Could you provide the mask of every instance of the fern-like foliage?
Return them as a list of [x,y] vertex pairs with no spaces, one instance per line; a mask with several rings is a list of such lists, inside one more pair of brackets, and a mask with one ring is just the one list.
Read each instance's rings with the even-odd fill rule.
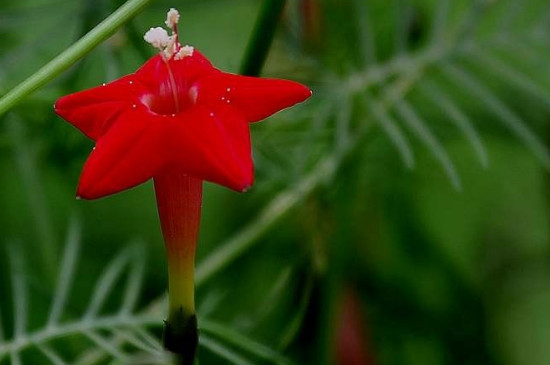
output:
[[[322,141],[331,156],[342,155],[342,151],[353,149],[373,123],[388,136],[408,169],[415,166],[415,145],[423,145],[439,163],[450,181],[457,189],[461,188],[460,174],[455,165],[456,156],[451,156],[445,147],[446,141],[459,133],[469,142],[482,167],[488,167],[491,161],[479,129],[486,129],[479,117],[485,113],[498,120],[534,154],[545,168],[550,168],[550,155],[543,141],[518,110],[514,110],[498,91],[506,88],[521,98],[532,98],[542,108],[550,107],[550,85],[537,78],[538,62],[548,54],[544,44],[548,30],[548,6],[541,1],[523,2],[517,0],[495,1],[471,0],[460,1],[442,0],[434,3],[426,1],[338,1],[327,0],[318,2],[323,19],[322,47],[316,51],[323,57],[316,67],[321,81],[316,91],[321,104],[313,107],[320,111],[305,121],[300,129],[311,131],[304,139]],[[309,142],[297,153],[321,161],[323,157]],[[262,159],[275,150],[263,139],[258,145]],[[284,126],[272,126],[282,130],[279,140],[272,129],[268,136],[276,138],[271,143],[285,143]],[[371,14],[379,14],[381,5],[386,8],[387,16],[376,20]],[[275,168],[271,162],[266,173],[278,175],[283,167]],[[290,165],[294,167],[304,158],[293,156]],[[437,132],[454,127],[458,133],[446,132],[444,137]],[[329,135],[320,136],[315,130],[331,131]],[[304,164],[306,171],[312,166]]]
[[[70,305],[71,290],[78,282],[78,275],[85,274],[77,271],[80,247],[81,227],[75,223],[70,226],[63,257],[60,262],[56,288],[53,294],[48,316],[43,325],[37,328],[28,328],[29,315],[33,312],[33,303],[29,303],[28,286],[25,277],[25,256],[12,245],[9,250],[9,260],[11,267],[13,295],[13,333],[8,338],[0,320],[0,361],[8,359],[10,364],[40,363],[85,365],[100,364],[110,359],[122,364],[169,364],[170,360],[153,331],[162,325],[162,306],[152,305],[138,310],[139,296],[145,265],[142,246],[135,245],[123,250],[107,265],[98,279],[86,309],[80,314],[72,313]],[[200,343],[203,348],[234,364],[252,364],[250,357],[281,365],[291,364],[276,351],[254,341],[217,322],[206,319],[200,323],[202,333]],[[112,297],[119,298],[116,310],[107,312],[103,308]],[[72,344],[76,338],[84,338],[86,345],[74,350]],[[125,285],[121,292],[117,283],[127,276]],[[3,300],[0,304],[0,309],[8,303]]]
[[[28,300],[28,286],[25,279],[25,262],[23,254],[12,247],[8,256],[11,264],[13,297],[13,335],[0,341],[0,359],[8,357],[12,364],[21,364],[27,350],[38,350],[53,364],[95,364],[110,356],[129,364],[133,353],[144,352],[154,355],[162,354],[157,340],[146,330],[147,326],[156,323],[154,317],[144,314],[138,314],[134,311],[137,301],[144,269],[143,253],[134,247],[123,251],[106,267],[98,281],[87,308],[79,317],[72,318],[67,313],[71,287],[76,285],[78,276],[76,272],[80,243],[80,227],[74,223],[68,233],[66,246],[60,266],[55,293],[53,295],[48,317],[42,327],[30,330],[27,325],[28,316],[33,310],[33,305]],[[126,286],[117,311],[113,313],[102,313],[102,307],[112,294],[116,283],[125,272],[129,272]],[[91,344],[82,353],[74,358],[68,359],[66,351],[62,351],[64,347],[58,343],[53,343],[57,338],[68,342],[76,335],[87,338]]]
[[[490,155],[483,141],[484,119],[476,120],[479,116],[488,115],[500,121],[502,126],[533,152],[544,167],[549,168],[550,156],[544,142],[518,110],[513,110],[493,84],[502,85],[517,97],[533,99],[536,105],[547,110],[550,106],[550,84],[545,78],[537,78],[541,65],[540,61],[550,54],[550,45],[547,41],[550,7],[543,1],[523,2],[519,0],[494,1],[474,0],[455,1],[441,0],[434,5],[426,1],[346,0],[325,0],[317,2],[322,15],[322,47],[309,53],[304,50],[303,40],[294,35],[305,33],[304,29],[297,29],[303,20],[291,21],[288,31],[293,50],[309,60],[305,66],[315,80],[315,96],[307,106],[287,117],[283,114],[276,123],[267,123],[256,131],[255,158],[263,189],[256,193],[279,191],[258,215],[199,264],[197,273],[199,281],[213,276],[249,249],[284,216],[315,190],[335,177],[344,157],[352,155],[362,147],[365,137],[381,131],[386,135],[407,168],[412,169],[417,165],[417,148],[422,146],[438,161],[449,180],[457,190],[462,188],[462,181],[454,161],[461,156],[451,156],[445,146],[448,141],[457,138],[466,138],[482,169],[490,166]],[[429,26],[413,44],[415,17],[421,17]],[[295,18],[303,15],[298,2],[291,2],[290,12]],[[380,12],[383,6],[389,17],[375,18],[371,14]],[[278,151],[290,152],[282,156]],[[392,29],[384,28],[389,23]]]

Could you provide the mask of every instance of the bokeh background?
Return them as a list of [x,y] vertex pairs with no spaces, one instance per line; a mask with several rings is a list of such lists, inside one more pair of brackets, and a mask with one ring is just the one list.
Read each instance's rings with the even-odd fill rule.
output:
[[[544,0],[288,0],[260,75],[298,80],[314,89],[313,99],[252,126],[256,185],[244,195],[206,183],[198,261],[197,297],[202,331],[201,364],[455,364],[550,365],[550,152],[550,5]],[[141,41],[144,31],[163,22],[168,7],[179,8],[181,41],[196,46],[221,69],[238,73],[250,52],[250,40],[263,29],[258,20],[272,0],[155,0],[139,15],[74,66],[0,118],[0,364],[160,364],[158,339],[165,310],[163,299],[166,288],[165,258],[151,183],[98,201],[75,201],[75,190],[82,165],[93,143],[53,113],[52,105],[59,96],[118,78],[137,69],[154,51]],[[118,0],[1,0],[0,5],[0,96],[7,92],[111,14],[122,2]]]

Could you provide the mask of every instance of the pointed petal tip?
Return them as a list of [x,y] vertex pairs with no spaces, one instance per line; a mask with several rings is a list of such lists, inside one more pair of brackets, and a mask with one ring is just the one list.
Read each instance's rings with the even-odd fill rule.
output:
[[[289,80],[275,79],[258,79],[262,82],[267,82],[266,86],[263,90],[260,88],[251,88],[247,91],[249,92],[245,100],[241,100],[241,109],[250,122],[258,122],[268,117],[277,112],[303,102],[310,98],[313,94],[312,90],[301,83]],[[263,96],[259,100],[257,95]]]
[[117,191],[112,191],[113,189],[108,186],[102,186],[97,180],[90,176],[85,166],[84,170],[83,170],[77,187],[76,198],[78,200],[94,200],[99,199],[112,194]]
[[250,175],[244,176],[231,182],[227,181],[227,182],[221,184],[235,191],[240,193],[244,193],[250,190],[253,185],[254,181],[254,177],[252,172]]
[[63,113],[64,114],[78,106],[79,105],[75,105],[75,100],[81,92],[78,92],[66,95],[65,95],[57,99],[54,104],[54,111],[59,115],[63,117],[64,117]]
[[77,189],[76,198],[78,200],[93,200],[102,197],[102,195],[100,195],[93,191],[90,186],[86,186],[90,184],[86,184],[81,180],[78,185]]
[[250,190],[252,187],[254,183],[255,178],[254,173],[254,167],[252,159],[250,158],[249,164],[247,165],[244,176],[243,183],[241,184],[241,188],[240,193],[244,193]]
[[[75,199],[78,201],[89,201],[98,199],[103,197],[106,195],[97,196],[87,193],[80,193],[76,195]],[[84,195],[81,195],[82,194]]]
[[279,80],[275,81],[282,87],[278,92],[281,95],[287,94],[287,105],[282,107],[289,107],[295,104],[305,101],[313,95],[313,91],[308,87],[298,82],[289,80]]
[[240,193],[244,193],[250,190],[254,183],[254,175],[253,170],[251,172],[245,173],[239,177],[238,177],[232,181],[227,181],[221,184],[235,191]]
[[76,200],[85,200],[87,201],[100,199],[113,194],[114,194],[120,191],[111,191],[103,189],[95,189],[90,185],[83,185],[81,180],[79,184],[77,189]]
[[297,83],[299,86],[301,90],[300,91],[300,96],[301,100],[298,102],[304,101],[311,97],[313,95],[313,91],[311,89],[304,85]]
[[63,106],[67,97],[68,96],[64,96],[58,99],[57,99],[53,106],[54,112],[61,117],[65,118],[64,114],[64,110]]
[[310,98],[313,94],[313,91],[306,86],[302,84],[296,82],[292,82],[292,86],[289,90],[289,102],[290,106],[303,102]]

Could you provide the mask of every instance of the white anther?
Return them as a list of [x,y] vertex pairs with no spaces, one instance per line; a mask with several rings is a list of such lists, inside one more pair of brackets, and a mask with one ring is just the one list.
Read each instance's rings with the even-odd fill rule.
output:
[[173,29],[175,25],[179,22],[180,16],[180,15],[177,9],[172,8],[168,11],[166,20],[165,22],[166,26],[172,29]]
[[231,88],[229,87],[225,90],[228,92],[232,91],[231,90]]
[[133,83],[133,81],[129,81],[129,84],[132,85]]
[[164,47],[168,45],[170,38],[166,30],[160,27],[150,28],[150,30],[146,32],[144,36],[144,40],[149,43],[154,47],[162,51]]
[[180,15],[176,9],[172,8],[168,11],[166,18],[165,23],[172,30],[172,34],[170,37],[167,31],[160,27],[152,28],[145,34],[144,39],[151,44],[161,52],[161,56],[165,61],[169,61],[173,56],[175,60],[180,60],[186,57],[192,56],[194,51],[193,47],[187,45],[181,48],[181,44],[178,42],[177,25],[178,21],[179,23]]
[[102,83],[102,86],[106,86],[106,83]]
[[193,55],[194,51],[194,47],[187,45],[185,46],[183,46],[177,53],[174,58],[176,60],[180,60],[186,57],[189,57]]
[[136,109],[134,108],[137,108],[137,106],[138,105],[134,104],[133,103],[132,108]]

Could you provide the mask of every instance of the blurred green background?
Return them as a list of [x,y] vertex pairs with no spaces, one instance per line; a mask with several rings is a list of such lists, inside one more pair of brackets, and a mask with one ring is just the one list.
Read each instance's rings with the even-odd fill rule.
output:
[[[307,102],[252,126],[256,184],[247,194],[240,194],[206,183],[198,258],[197,298],[202,331],[201,364],[467,364],[550,365],[550,174],[550,66],[550,5],[544,0],[288,0],[261,75],[296,80],[312,87],[315,96]],[[0,334],[0,364],[92,364],[159,363],[157,337],[165,310],[162,300],[166,287],[165,258],[151,183],[98,201],[75,201],[75,190],[82,165],[93,143],[53,113],[52,106],[58,97],[130,74],[154,53],[141,39],[146,29],[162,24],[168,7],[177,7],[181,13],[180,38],[203,52],[220,69],[238,73],[262,11],[270,0],[154,0],[142,13],[53,82],[37,91],[0,119]],[[0,4],[0,95],[6,93],[112,13],[122,2],[118,0],[3,0]],[[126,321],[109,320],[121,308],[126,288],[140,288],[135,310],[126,313]],[[46,327],[57,298],[64,298],[60,284],[69,292],[55,328]],[[84,316],[93,301],[102,304],[95,315]],[[143,285],[137,280],[143,266]]]

